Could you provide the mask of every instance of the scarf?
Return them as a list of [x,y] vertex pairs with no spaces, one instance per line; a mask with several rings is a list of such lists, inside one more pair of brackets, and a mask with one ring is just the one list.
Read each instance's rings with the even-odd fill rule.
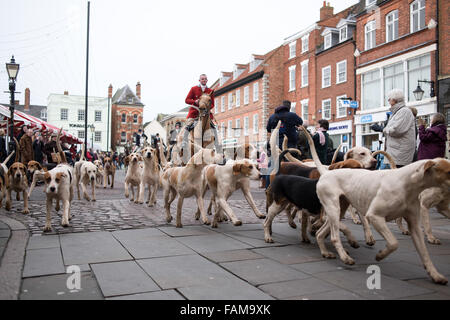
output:
[[319,134],[320,142],[321,145],[324,145],[326,141],[323,132],[325,132],[327,131],[323,128],[319,128],[315,131]]

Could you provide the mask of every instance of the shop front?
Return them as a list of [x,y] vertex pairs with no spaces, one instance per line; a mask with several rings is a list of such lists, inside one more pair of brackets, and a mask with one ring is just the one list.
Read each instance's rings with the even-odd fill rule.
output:
[[331,140],[333,144],[333,149],[337,148],[341,144],[343,144],[341,151],[345,153],[352,147],[352,124],[353,126],[352,120],[345,120],[347,121],[331,122],[329,124],[329,130],[327,131]]

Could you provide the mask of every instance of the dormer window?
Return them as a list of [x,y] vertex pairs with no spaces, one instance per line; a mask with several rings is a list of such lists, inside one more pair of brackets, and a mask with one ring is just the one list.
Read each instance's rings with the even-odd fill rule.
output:
[[128,97],[128,99],[127,97],[128,103],[133,103],[133,98],[132,97]]
[[324,36],[324,49],[327,49],[331,47],[332,41],[332,37],[331,33],[329,33]]
[[340,42],[342,42],[346,40],[347,40],[347,26],[344,26],[339,29],[339,36]]

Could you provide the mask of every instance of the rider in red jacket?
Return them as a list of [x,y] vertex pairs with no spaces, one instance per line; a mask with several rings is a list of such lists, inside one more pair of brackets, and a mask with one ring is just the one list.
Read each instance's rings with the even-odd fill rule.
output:
[[[191,105],[198,106],[200,96],[204,93],[211,93],[211,99],[210,116],[211,122],[210,126],[213,131],[214,135],[214,140],[216,151],[220,153],[222,152],[217,133],[217,130],[212,120],[214,117],[211,111],[214,107],[214,95],[213,90],[207,87],[206,84],[208,80],[206,74],[201,74],[199,80],[199,85],[192,87],[189,92],[185,100],[185,103]],[[181,147],[184,149],[187,145],[188,138],[189,132],[193,130],[198,120],[198,111],[194,108],[190,106],[185,125],[186,125],[186,129],[184,133],[183,140]]]

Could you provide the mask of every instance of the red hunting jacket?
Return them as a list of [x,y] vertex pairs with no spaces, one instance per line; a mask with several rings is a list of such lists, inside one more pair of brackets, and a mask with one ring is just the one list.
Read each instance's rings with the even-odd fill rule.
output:
[[[194,105],[198,107],[198,104],[195,103],[196,100],[200,98],[200,96],[204,93],[209,93],[213,90],[207,87],[203,93],[201,87],[198,85],[191,88],[185,100],[185,103],[189,105]],[[187,118],[197,118],[198,116],[198,111],[192,107],[190,107],[188,113]],[[212,94],[211,97],[211,110],[214,108],[214,94]],[[210,113],[210,118],[213,119],[213,115],[212,110]]]

